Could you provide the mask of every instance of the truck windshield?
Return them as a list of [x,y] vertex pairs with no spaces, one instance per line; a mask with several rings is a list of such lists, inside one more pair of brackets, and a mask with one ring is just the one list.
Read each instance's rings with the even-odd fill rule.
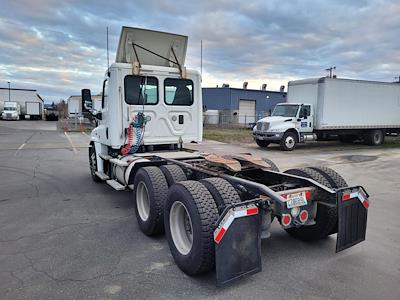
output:
[[276,105],[274,109],[272,115],[273,116],[293,117],[295,117],[297,114],[297,110],[298,112],[299,105]]
[[17,109],[14,107],[4,107],[4,111],[14,111]]

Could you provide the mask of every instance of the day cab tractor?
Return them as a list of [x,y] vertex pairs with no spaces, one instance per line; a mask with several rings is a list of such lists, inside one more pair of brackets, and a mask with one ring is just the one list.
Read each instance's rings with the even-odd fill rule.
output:
[[[184,148],[185,143],[202,141],[202,99],[200,73],[184,68],[187,43],[187,36],[134,28],[123,27],[121,34],[115,62],[106,71],[103,83],[101,111],[89,111],[96,119],[97,127],[92,131],[89,149],[89,160],[91,175],[95,182],[104,181],[116,190],[133,190],[134,209],[139,227],[145,235],[151,236],[165,233],[172,256],[179,268],[188,275],[196,275],[216,269],[217,285],[221,286],[243,276],[261,271],[261,240],[269,237],[271,224],[275,220],[292,236],[304,241],[318,240],[337,233],[336,252],[341,251],[358,243],[365,239],[368,202],[368,195],[362,186],[348,186],[341,176],[327,167],[292,169],[283,172],[270,160],[253,156],[247,153],[221,156],[208,153],[202,153]],[[91,107],[90,90],[84,89],[82,93],[83,108]]]

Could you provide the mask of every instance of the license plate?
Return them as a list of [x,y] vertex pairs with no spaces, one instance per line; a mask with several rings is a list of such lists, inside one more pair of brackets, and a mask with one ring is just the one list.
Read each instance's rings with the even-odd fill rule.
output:
[[301,193],[291,194],[290,193],[287,197],[288,201],[286,203],[288,209],[290,209],[296,207],[307,205],[307,201],[304,193],[302,191]]

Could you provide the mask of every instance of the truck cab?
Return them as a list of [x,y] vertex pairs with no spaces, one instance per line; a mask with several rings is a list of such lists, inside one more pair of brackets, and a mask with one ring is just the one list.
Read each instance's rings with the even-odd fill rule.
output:
[[4,102],[4,106],[3,110],[2,115],[3,120],[19,120],[20,118],[20,105],[18,102],[10,101],[6,101],[8,102]]
[[282,150],[290,151],[294,149],[297,143],[315,139],[313,131],[314,127],[314,109],[312,104],[306,103],[283,103],[275,106],[271,116],[262,119],[257,122],[253,129],[253,136],[257,144],[261,147],[266,147],[271,143],[279,143]]

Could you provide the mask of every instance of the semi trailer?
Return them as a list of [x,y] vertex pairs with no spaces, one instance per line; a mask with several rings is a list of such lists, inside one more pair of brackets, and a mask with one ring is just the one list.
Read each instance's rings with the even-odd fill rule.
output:
[[[173,259],[179,268],[188,275],[193,276],[215,270],[217,286],[221,286],[247,275],[261,271],[261,240],[270,237],[271,222],[276,221],[293,237],[306,241],[318,240],[337,233],[336,252],[341,251],[365,240],[369,195],[361,185],[349,186],[339,174],[327,167],[293,168],[282,173],[272,161],[245,153],[236,155],[218,155],[198,152],[184,147],[185,143],[202,141],[202,115],[201,78],[199,72],[184,67],[188,37],[181,35],[127,27],[123,27],[121,33],[115,62],[106,71],[103,83],[101,111],[91,110],[98,125],[91,133],[88,156],[91,177],[96,182],[105,182],[117,191],[132,190],[132,199],[138,226],[145,235],[152,236],[165,233]],[[82,89],[82,109],[90,112],[92,99],[90,90]]]
[[298,143],[317,140],[338,139],[343,142],[347,143],[362,139],[367,145],[381,145],[384,141],[386,134],[400,134],[400,83],[394,83],[324,77],[323,78],[289,81],[288,86],[287,102],[277,105],[273,111],[272,116],[259,120],[253,130],[253,136],[257,144],[261,147],[266,147],[273,142],[279,144],[282,150],[290,151],[294,149]]

